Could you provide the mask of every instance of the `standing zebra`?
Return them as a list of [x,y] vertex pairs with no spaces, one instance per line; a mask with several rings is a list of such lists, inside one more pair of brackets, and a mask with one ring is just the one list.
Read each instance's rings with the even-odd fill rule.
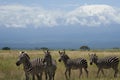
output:
[[117,77],[118,70],[119,58],[116,56],[110,56],[99,59],[97,55],[96,54],[92,54],[90,55],[89,53],[90,59],[90,64],[91,66],[93,62],[94,63],[97,65],[98,69],[97,74],[97,78],[100,71],[101,71],[104,76],[104,72],[103,69],[107,69],[111,68],[115,71],[114,76],[115,77]]
[[[49,51],[47,49],[46,53],[44,50],[45,55],[44,58],[43,63],[45,63],[45,72],[48,74],[45,74],[49,76],[49,80],[54,80],[55,73],[57,68],[56,63],[57,62],[53,59],[52,58],[52,57]],[[47,76],[46,75],[46,80],[47,80]]]
[[79,69],[80,70],[79,77],[80,78],[82,74],[82,69],[83,67],[86,73],[88,78],[88,72],[87,67],[88,67],[86,59],[82,58],[70,59],[68,55],[66,53],[65,55],[65,50],[62,52],[59,51],[60,57],[59,62],[61,62],[61,59],[63,61],[66,68],[65,75],[66,79],[68,79],[67,73],[68,75],[69,73],[69,79],[71,74],[71,69]]
[[35,74],[37,76],[38,80],[42,80],[42,73],[44,69],[43,70],[44,66],[43,63],[43,59],[39,58],[34,59],[31,61],[30,62],[30,58],[26,52],[21,52],[21,54],[20,54],[17,62],[16,63],[17,66],[21,65],[22,63],[23,65],[26,78],[26,80],[29,80],[29,76],[31,73],[32,77],[32,80],[35,80]]

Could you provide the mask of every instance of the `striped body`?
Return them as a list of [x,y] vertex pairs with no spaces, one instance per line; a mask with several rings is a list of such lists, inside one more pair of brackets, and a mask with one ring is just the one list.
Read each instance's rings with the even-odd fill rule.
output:
[[32,68],[33,68],[32,72],[33,74],[37,74],[40,73],[44,71],[44,67],[43,60],[42,58],[38,58],[31,60]]
[[82,67],[84,69],[87,75],[88,78],[88,73],[87,66],[88,68],[87,61],[87,60],[83,58],[70,59],[68,56],[68,55],[65,54],[65,50],[64,52],[60,52],[59,50],[60,57],[59,62],[63,61],[66,68],[65,75],[66,79],[68,79],[68,75],[67,77],[68,74],[70,79],[71,71],[71,69],[79,69],[80,70],[79,79],[81,77],[82,73]]
[[99,59],[101,58],[97,58],[99,57],[95,54],[91,54],[90,57],[90,62],[91,66],[93,62],[94,63],[96,64],[98,68],[97,76],[97,78],[100,71],[103,73],[104,76],[104,74],[103,69],[107,69],[111,68],[115,71],[114,76],[115,78],[117,76],[118,70],[119,58],[116,56],[110,56]]
[[[52,57],[49,51],[46,52],[44,51],[45,54],[43,63],[45,63],[45,70],[47,75],[49,76],[49,80],[54,80],[55,73],[57,68],[56,63],[57,62],[53,59],[52,58]],[[46,80],[47,80],[47,76],[46,75]]]
[[27,54],[27,53],[22,52],[19,57],[18,61],[16,63],[17,66],[21,65],[22,63],[23,65],[26,78],[26,80],[29,80],[29,76],[31,73],[32,77],[32,80],[35,80],[35,74],[37,76],[38,80],[41,80],[42,78],[42,73],[44,69],[44,66],[42,61],[44,60],[40,58],[37,58],[30,61],[30,58]]
[[77,69],[81,67],[82,68],[87,68],[88,67],[87,62],[84,58],[78,58],[74,59],[68,59],[66,63],[65,64],[66,67],[70,67],[72,69]]

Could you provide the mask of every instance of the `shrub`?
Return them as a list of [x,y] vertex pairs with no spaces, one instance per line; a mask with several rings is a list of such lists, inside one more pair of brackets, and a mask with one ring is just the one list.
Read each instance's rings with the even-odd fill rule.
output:
[[46,47],[43,47],[39,49],[43,50],[48,50],[48,48]]
[[90,48],[87,46],[82,46],[81,45],[80,50],[85,50],[83,51],[88,50],[89,52]]
[[10,48],[8,47],[3,47],[2,50],[10,50]]

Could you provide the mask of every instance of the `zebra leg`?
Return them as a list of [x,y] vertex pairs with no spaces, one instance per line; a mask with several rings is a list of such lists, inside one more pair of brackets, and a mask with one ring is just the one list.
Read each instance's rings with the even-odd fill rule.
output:
[[46,70],[45,72],[45,79],[47,80],[48,79]]
[[114,77],[117,77],[118,69],[114,69],[115,73],[114,72]]
[[41,75],[38,74],[36,75],[38,80],[42,80],[42,75],[40,74]]
[[69,69],[69,80],[71,76],[71,69]]
[[101,69],[101,73],[102,71],[103,76],[105,76],[103,69]]
[[35,80],[35,75],[32,75],[32,80]]
[[87,68],[84,68],[85,71],[87,75],[87,79],[88,77],[88,72]]
[[29,80],[29,75],[26,73],[25,72],[26,80]]
[[67,80],[68,80],[67,73],[68,69],[66,69],[65,72],[65,76]]
[[49,80],[52,80],[52,76],[51,72],[48,72]]
[[80,78],[82,74],[82,68],[78,69],[80,70],[79,77]]
[[96,78],[97,76],[98,78],[98,75],[101,69],[99,67],[98,69]]
[[52,78],[54,80],[55,75],[55,71],[54,73],[53,71]]

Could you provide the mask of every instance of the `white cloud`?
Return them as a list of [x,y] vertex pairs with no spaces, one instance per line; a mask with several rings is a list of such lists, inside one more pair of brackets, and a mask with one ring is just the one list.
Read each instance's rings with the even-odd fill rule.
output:
[[120,24],[120,18],[119,13],[120,15],[120,10],[118,9],[116,9],[110,6],[106,5],[88,5],[84,6],[81,6],[78,8],[68,13],[67,18],[67,23],[70,24],[68,23],[75,24],[77,23],[85,26],[98,26],[104,24],[110,24],[115,23]]
[[0,26],[11,27],[29,27],[31,25],[35,27],[39,27],[44,26],[52,27],[60,25],[74,25],[78,24],[84,26],[94,26],[105,25],[115,23],[120,24],[120,10],[119,8],[115,8],[111,6],[107,5],[87,5],[81,6],[73,10],[68,12],[64,12],[65,10],[62,11],[58,10],[46,10],[42,8],[38,7],[34,7],[19,5],[2,5],[4,6],[0,6]]
[[60,14],[56,11],[47,11],[38,7],[31,7],[21,6],[15,5],[11,5],[9,6],[0,6],[0,25],[8,27],[27,27],[28,25],[32,25],[36,27],[45,25],[46,26],[56,26],[57,24],[56,20],[59,16],[55,14]]

